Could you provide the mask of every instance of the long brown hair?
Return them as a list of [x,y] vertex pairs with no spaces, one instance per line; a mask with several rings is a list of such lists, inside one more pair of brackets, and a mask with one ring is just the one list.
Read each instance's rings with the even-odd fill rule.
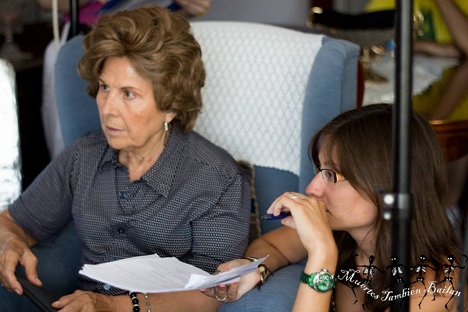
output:
[[144,7],[138,9],[119,12],[103,16],[99,22],[84,39],[84,54],[78,66],[79,73],[82,78],[89,81],[88,92],[91,96],[95,97],[98,91],[98,79],[107,58],[114,57],[127,57],[140,75],[152,82],[155,100],[158,107],[161,111],[169,111],[177,113],[175,118],[184,132],[191,131],[202,105],[201,92],[205,79],[205,72],[201,57],[201,49],[191,32],[189,22],[180,15],[158,7]]
[[[320,166],[318,155],[322,139],[326,136],[327,143],[322,147],[326,149],[324,155],[337,155],[337,168],[331,168],[338,170],[361,195],[371,200],[378,208],[378,217],[375,226],[376,231],[375,252],[375,266],[384,269],[390,265],[391,253],[391,222],[382,219],[382,208],[379,202],[379,191],[392,191],[392,106],[387,104],[374,104],[343,113],[331,121],[314,136],[310,144],[309,153],[316,166]],[[410,249],[410,264],[414,266],[419,263],[419,257],[423,254],[431,265],[437,269],[447,262],[447,256],[452,255],[461,262],[460,242],[448,218],[445,206],[447,187],[445,162],[435,135],[429,123],[415,112],[411,119],[411,176],[410,191],[413,199],[412,206]],[[337,270],[356,268],[356,243],[348,233],[336,231],[335,236],[340,255]],[[389,303],[366,296],[365,308],[370,311],[384,311]],[[390,285],[390,271],[371,284],[377,294]]]

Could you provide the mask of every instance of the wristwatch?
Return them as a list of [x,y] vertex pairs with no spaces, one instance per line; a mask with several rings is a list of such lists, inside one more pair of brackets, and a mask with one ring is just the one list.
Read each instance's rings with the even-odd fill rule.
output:
[[310,287],[316,291],[321,293],[326,292],[332,290],[335,286],[335,277],[330,273],[329,273],[327,269],[322,269],[321,271],[313,273],[309,275],[303,271],[300,277],[300,281],[306,284]]
[[[271,270],[264,264],[262,263],[258,265],[258,269],[260,276],[260,283],[263,284],[265,283],[269,276],[273,275],[272,274]],[[256,261],[258,261],[258,258],[254,257],[244,257],[244,258],[253,262]]]

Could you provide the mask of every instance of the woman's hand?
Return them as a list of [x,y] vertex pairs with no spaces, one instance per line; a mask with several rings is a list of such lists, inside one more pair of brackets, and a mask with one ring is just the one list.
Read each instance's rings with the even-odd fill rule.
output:
[[203,15],[207,13],[211,6],[211,1],[213,0],[175,0],[174,2],[181,6],[182,8],[182,12],[190,16],[199,16]]
[[35,240],[29,235],[17,224],[13,220],[7,208],[0,215],[0,284],[9,291],[13,291],[20,295],[23,293],[23,288],[15,276],[15,272],[18,265],[22,265],[24,267],[27,279],[33,284],[39,287],[42,286],[42,282],[39,280],[37,272],[37,264],[38,260],[29,247],[35,244]]
[[76,311],[87,312],[110,311],[117,311],[113,304],[112,296],[108,296],[99,294],[93,292],[76,290],[74,293],[64,296],[60,298],[52,304],[53,307],[63,312],[72,312]]
[[267,212],[271,214],[277,215],[281,212],[290,212],[291,216],[287,217],[280,222],[284,225],[296,229],[302,243],[307,250],[310,256],[315,252],[324,248],[328,248],[336,246],[330,226],[327,217],[326,207],[323,202],[314,197],[292,192],[287,192],[275,200],[269,208]]
[[42,286],[42,283],[39,279],[37,273],[37,259],[25,242],[24,242],[19,239],[10,239],[5,245],[0,248],[0,282],[3,286],[3,287],[9,291],[13,291],[20,295],[23,293],[22,287],[15,275],[15,270],[20,263],[25,269],[26,275],[30,282],[37,286]]
[[[202,293],[208,296],[215,298],[219,301],[224,302],[230,302],[235,301],[242,297],[246,293],[255,287],[260,281],[260,275],[258,271],[257,271],[241,276],[240,281],[230,284],[226,284],[211,288],[201,290]],[[221,272],[227,271],[237,267],[250,263],[250,260],[244,259],[236,259],[222,264],[218,267],[218,271]]]

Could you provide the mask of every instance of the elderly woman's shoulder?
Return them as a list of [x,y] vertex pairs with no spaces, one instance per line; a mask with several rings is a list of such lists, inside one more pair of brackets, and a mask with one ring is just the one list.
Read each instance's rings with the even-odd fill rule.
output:
[[102,132],[103,131],[98,131],[94,132],[90,132],[76,139],[74,143],[69,148],[78,152],[82,151],[87,153],[105,149],[107,146],[107,142],[106,138]]
[[186,157],[190,157],[195,161],[201,162],[206,166],[218,171],[222,172],[230,177],[239,174],[239,166],[235,159],[226,150],[210,141],[201,135],[194,131],[189,133],[187,143],[187,150]]

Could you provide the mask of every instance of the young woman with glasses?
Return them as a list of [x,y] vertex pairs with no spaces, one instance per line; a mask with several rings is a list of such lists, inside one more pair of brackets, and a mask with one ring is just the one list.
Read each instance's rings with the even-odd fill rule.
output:
[[[242,277],[238,283],[202,290],[205,294],[230,303],[223,305],[221,311],[233,311],[241,305],[248,310],[259,296],[270,296],[267,279],[271,273],[289,265],[304,261],[303,272],[295,278],[298,285],[295,301],[289,311],[389,311],[391,303],[401,297],[408,297],[412,311],[451,311],[456,308],[456,299],[460,294],[450,290],[457,287],[458,275],[464,261],[461,255],[459,241],[447,217],[444,202],[446,191],[445,165],[435,136],[429,123],[415,113],[411,120],[412,133],[411,144],[411,190],[413,201],[413,213],[411,221],[410,254],[410,267],[403,267],[391,253],[391,222],[383,219],[379,196],[379,191],[390,191],[392,186],[392,105],[375,104],[341,114],[322,128],[312,139],[310,146],[310,156],[317,168],[317,174],[307,187],[304,194],[289,192],[277,197],[268,210],[268,214],[278,215],[282,212],[289,212],[290,216],[281,220],[284,226],[257,239],[247,249],[245,258],[222,264],[218,269],[222,271],[247,263],[251,260],[269,255],[258,271]],[[398,278],[406,286],[402,294],[391,293],[391,277]],[[260,291],[249,291],[266,280]],[[281,279],[281,272],[277,272],[270,280]],[[267,299],[274,302],[282,299],[281,295]],[[406,269],[410,280],[403,278]],[[282,283],[280,287],[286,289],[287,283]],[[247,296],[250,303],[244,302]]]

